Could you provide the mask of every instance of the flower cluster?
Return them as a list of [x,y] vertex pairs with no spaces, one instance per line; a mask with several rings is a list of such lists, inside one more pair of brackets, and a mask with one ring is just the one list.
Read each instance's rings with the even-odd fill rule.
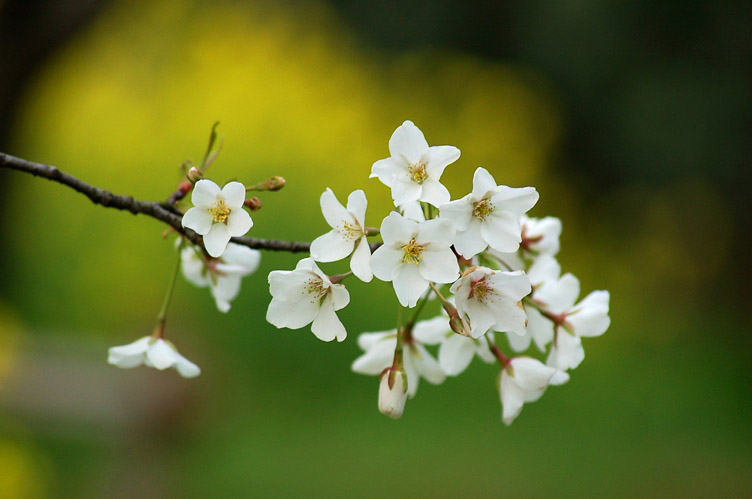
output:
[[[531,218],[528,214],[540,197],[534,188],[499,185],[489,171],[480,167],[474,171],[471,192],[455,200],[440,180],[445,169],[460,158],[460,150],[452,146],[430,146],[419,128],[407,120],[392,135],[388,144],[390,157],[374,162],[370,175],[390,188],[395,208],[381,219],[377,226],[367,226],[367,199],[362,189],[350,193],[344,206],[329,187],[320,196],[320,208],[329,230],[311,242],[310,255],[300,260],[293,270],[274,270],[267,275],[271,297],[265,319],[278,328],[300,329],[309,325],[314,335],[322,341],[345,340],[348,332],[337,313],[350,303],[350,294],[343,281],[351,275],[367,284],[376,280],[390,283],[401,307],[391,330],[359,334],[357,342],[364,353],[351,364],[354,372],[379,376],[378,409],[389,417],[400,418],[408,398],[415,397],[421,377],[433,385],[464,372],[476,356],[489,365],[498,363],[498,388],[504,423],[509,424],[521,413],[524,403],[538,400],[549,386],[569,382],[571,372],[585,359],[582,338],[602,335],[610,326],[608,291],[594,291],[578,301],[581,286],[574,275],[562,272],[556,258],[562,226],[557,217]],[[251,187],[231,181],[222,188],[203,177],[202,170],[214,156],[208,153],[203,164],[188,171],[184,195],[192,190],[192,206],[183,216],[182,225],[202,237],[203,244],[195,244],[197,237],[182,237],[178,246],[184,277],[198,287],[208,287],[219,310],[226,313],[240,289],[242,277],[253,273],[259,265],[259,252],[229,239],[244,235],[254,224],[245,209],[256,210],[262,205],[258,198],[246,199],[247,190],[279,190],[285,181],[278,176]],[[173,287],[169,290],[155,333],[132,344],[110,349],[109,362],[127,368],[142,364],[162,369],[173,366],[185,377],[196,376],[201,371],[163,339],[164,313]],[[319,265],[349,259],[349,271],[328,275]],[[441,304],[441,313],[433,303],[435,317],[421,317],[433,297]]]
[[[378,229],[366,226],[366,197],[361,189],[350,194],[344,207],[329,188],[319,198],[323,217],[332,229],[312,242],[311,256],[300,261],[294,271],[272,271],[269,276],[272,298],[266,317],[275,326],[296,329],[311,323],[314,335],[325,341],[346,339],[346,329],[335,313],[348,304],[350,296],[341,281],[350,274],[367,283],[374,278],[391,283],[400,306],[413,309],[409,320],[386,332],[362,333],[357,340],[364,353],[351,365],[354,372],[381,376],[378,408],[393,419],[402,415],[407,397],[414,397],[421,377],[435,385],[464,371],[476,356],[487,363],[500,363],[499,391],[503,421],[509,425],[519,414],[524,403],[537,400],[549,386],[569,381],[569,372],[585,358],[581,338],[601,335],[608,327],[609,292],[597,290],[578,302],[579,282],[572,274],[562,274],[555,257],[559,249],[560,221],[552,217],[537,219],[526,215],[539,199],[534,187],[513,188],[499,184],[485,168],[476,168],[470,193],[454,201],[440,179],[444,169],[460,157],[460,150],[451,146],[429,146],[422,132],[411,121],[405,121],[389,139],[390,157],[374,162],[371,175],[390,188],[396,209],[382,219]],[[334,262],[350,256],[350,272],[329,277],[314,262]],[[425,320],[418,320],[430,295],[435,294],[443,306],[443,315]],[[513,354],[504,354],[498,340],[506,337]],[[377,236],[382,239],[369,246],[367,238]],[[438,360],[425,346],[437,348]],[[528,351],[534,342],[538,353]],[[438,290],[447,283],[448,293]]]

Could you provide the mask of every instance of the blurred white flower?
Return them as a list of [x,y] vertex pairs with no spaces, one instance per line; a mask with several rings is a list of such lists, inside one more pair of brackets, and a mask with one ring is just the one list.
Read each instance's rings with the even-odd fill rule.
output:
[[443,314],[437,317],[419,322],[420,330],[418,334],[425,344],[440,343],[438,358],[439,364],[444,373],[450,376],[456,376],[460,374],[468,367],[475,355],[479,356],[485,363],[494,363],[496,359],[490,349],[489,344],[485,336],[475,339],[455,333],[449,325],[449,318]]
[[193,246],[187,246],[181,250],[181,265],[184,276],[190,282],[200,288],[209,287],[218,309],[222,312],[227,312],[230,308],[230,302],[239,294],[242,278],[256,271],[260,263],[261,253],[257,250],[230,242],[221,257],[206,262]]
[[336,338],[340,342],[344,340],[347,332],[334,311],[344,308],[349,302],[350,296],[344,285],[332,283],[327,275],[322,272],[311,258],[306,258],[299,261],[294,271],[272,271],[268,277],[272,299],[269,305],[266,316],[267,321],[279,328],[299,329],[312,322],[312,332],[321,340],[330,341]]
[[133,368],[143,364],[160,370],[175,367],[181,376],[188,378],[195,377],[201,373],[200,368],[178,353],[172,344],[162,339],[148,336],[126,345],[111,347],[108,353],[108,363],[126,369]]
[[320,198],[321,209],[325,219],[332,230],[316,239],[312,242],[310,250],[311,256],[315,261],[330,262],[341,260],[352,253],[350,267],[354,275],[365,282],[370,282],[373,276],[370,264],[371,253],[365,230],[365,216],[367,201],[364,192],[360,190],[356,190],[349,195],[346,209],[337,199],[331,189],[327,188]]
[[556,370],[533,358],[520,356],[512,358],[502,370],[499,388],[502,407],[502,420],[509,426],[520,413],[525,402],[532,402],[538,400],[543,394]]
[[534,218],[523,215],[520,220],[522,232],[522,239],[521,246],[523,250],[536,256],[541,255],[547,255],[554,256],[559,252],[560,246],[560,237],[562,230],[561,220],[555,217]]
[[376,177],[391,189],[394,202],[398,206],[414,201],[425,201],[437,207],[449,201],[450,195],[447,189],[439,181],[444,169],[459,158],[461,152],[455,146],[429,146],[422,132],[408,119],[394,131],[389,141],[390,157],[373,163],[370,178]]
[[407,380],[404,371],[389,368],[382,373],[379,389],[378,403],[379,411],[383,414],[393,419],[399,419],[403,413],[407,397]]
[[497,251],[507,253],[517,251],[521,239],[520,217],[535,205],[539,197],[537,192],[533,187],[517,188],[497,186],[495,180],[486,169],[479,167],[474,174],[472,192],[461,199],[440,205],[441,217],[455,222],[457,233],[455,248],[461,255],[468,259],[481,252],[488,246]]
[[375,276],[384,281],[392,281],[398,300],[403,306],[414,307],[420,297],[429,286],[429,282],[448,283],[453,282],[459,275],[459,268],[456,257],[450,247],[454,239],[455,231],[452,221],[436,219],[418,223],[402,216],[392,211],[383,221],[380,230],[384,244],[372,254],[371,265]]
[[192,201],[194,206],[185,213],[182,219],[182,225],[193,230],[203,236],[204,244],[209,255],[216,258],[222,255],[231,237],[243,236],[254,225],[250,215],[242,208],[245,200],[245,187],[240,182],[228,182],[221,191],[217,184],[210,180],[202,179],[195,183],[192,194]]

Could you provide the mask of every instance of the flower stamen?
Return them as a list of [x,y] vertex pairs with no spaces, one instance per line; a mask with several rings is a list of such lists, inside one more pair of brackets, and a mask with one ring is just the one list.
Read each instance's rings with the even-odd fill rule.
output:
[[229,207],[226,203],[224,199],[218,198],[211,206],[208,211],[211,216],[214,223],[225,223],[231,211]]
[[402,246],[402,250],[404,251],[403,260],[402,258],[403,263],[412,264],[419,264],[422,258],[422,256],[425,246],[417,243],[417,242],[414,236],[406,245]]
[[486,198],[481,200],[474,203],[472,213],[474,217],[479,219],[483,221],[492,213],[494,209],[494,205]]
[[426,180],[428,176],[426,170],[426,164],[422,161],[417,162],[419,163],[413,164],[408,165],[408,174],[414,182],[418,184],[422,184]]

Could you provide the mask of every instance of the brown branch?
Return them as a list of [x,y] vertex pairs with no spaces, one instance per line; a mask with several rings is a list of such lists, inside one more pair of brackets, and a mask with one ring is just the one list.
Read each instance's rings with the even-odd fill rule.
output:
[[[184,235],[194,243],[203,247],[202,237],[192,230],[184,228],[181,223],[182,214],[171,202],[153,202],[137,200],[130,196],[122,196],[116,195],[109,191],[94,187],[68,174],[53,166],[33,162],[0,152],[0,168],[7,168],[24,172],[62,184],[86,196],[94,203],[105,207],[128,211],[135,215],[141,213],[166,223],[179,233]],[[310,252],[310,242],[304,242],[263,239],[248,237],[234,237],[231,241],[251,248],[277,251],[300,252]]]

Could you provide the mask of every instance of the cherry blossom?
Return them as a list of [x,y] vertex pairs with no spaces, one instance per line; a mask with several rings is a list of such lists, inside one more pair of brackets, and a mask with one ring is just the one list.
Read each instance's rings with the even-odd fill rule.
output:
[[182,220],[182,225],[193,230],[203,236],[204,244],[209,255],[216,258],[222,255],[232,237],[243,236],[254,225],[250,215],[242,208],[245,200],[245,186],[239,182],[230,182],[220,189],[216,183],[206,179],[202,179],[195,183],[192,194],[193,207],[184,214]]
[[126,369],[133,368],[143,364],[147,366],[162,370],[172,367],[176,368],[180,375],[186,378],[196,377],[201,373],[200,368],[177,352],[176,347],[163,339],[152,336],[147,336],[127,345],[111,347],[108,353],[108,363]]
[[497,271],[484,267],[471,267],[451,286],[450,291],[454,294],[458,312],[468,321],[471,327],[470,335],[475,339],[490,330],[510,332],[520,335],[525,334],[526,320],[526,315],[522,307],[518,305],[522,298],[530,293],[531,287],[528,277],[521,271],[507,272]]
[[207,262],[195,247],[190,246],[184,247],[181,251],[182,271],[187,280],[200,288],[209,287],[218,309],[222,312],[228,312],[230,308],[230,302],[239,294],[242,277],[252,274],[259,266],[261,255],[259,251],[234,243],[229,243],[221,257]]
[[383,414],[395,419],[400,418],[403,414],[407,396],[407,379],[403,370],[396,370],[389,368],[382,373],[379,389],[378,403],[379,411]]
[[310,252],[313,259],[320,262],[331,262],[340,260],[351,254],[350,268],[357,277],[365,282],[370,282],[373,276],[370,264],[371,254],[366,235],[365,222],[365,216],[367,201],[364,192],[360,190],[356,190],[349,195],[346,209],[337,199],[331,189],[327,188],[320,198],[321,209],[325,219],[332,230],[312,241]]
[[383,221],[381,227],[381,235],[385,243],[372,254],[371,264],[374,274],[379,280],[392,281],[395,292],[399,301],[403,306],[414,307],[431,282],[446,283],[454,282],[459,275],[459,268],[456,257],[450,247],[454,239],[455,231],[452,221],[436,219],[420,223],[410,220],[395,212],[391,212]]
[[395,204],[399,206],[414,201],[425,201],[437,207],[450,199],[449,191],[439,181],[444,169],[459,158],[461,152],[454,146],[429,146],[422,132],[408,119],[394,131],[389,141],[390,157],[375,162],[372,167],[370,178],[376,177],[391,189]]
[[532,402],[538,400],[543,394],[556,370],[533,358],[521,356],[512,358],[507,365],[503,367],[499,387],[500,397],[502,405],[502,421],[509,426],[520,413],[525,402]]
[[539,197],[537,192],[533,187],[517,188],[497,186],[495,180],[486,169],[479,167],[474,174],[472,192],[461,199],[440,205],[441,217],[455,222],[458,235],[454,244],[457,251],[466,258],[470,258],[479,253],[489,246],[495,250],[507,253],[516,251],[522,239],[521,234],[520,217],[535,205]]
[[311,323],[314,335],[324,341],[336,340],[342,342],[348,333],[334,311],[344,308],[349,303],[350,297],[344,285],[332,282],[328,276],[322,272],[311,258],[300,259],[294,271],[272,271],[268,278],[272,299],[269,305],[266,316],[267,321],[279,328],[299,329]]

